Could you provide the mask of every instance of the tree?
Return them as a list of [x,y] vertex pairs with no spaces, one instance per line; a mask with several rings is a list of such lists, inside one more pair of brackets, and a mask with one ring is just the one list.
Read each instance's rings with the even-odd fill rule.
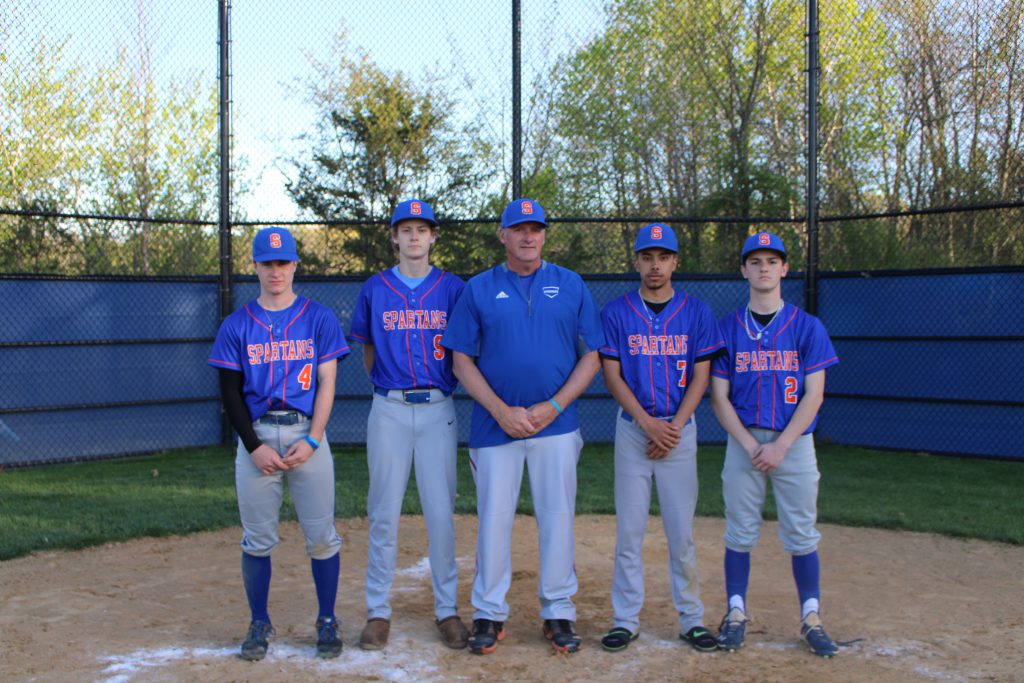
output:
[[[557,131],[563,140],[562,182],[577,204],[623,219],[611,240],[621,268],[630,268],[632,239],[637,225],[630,216],[792,216],[799,181],[772,164],[764,133],[770,116],[763,88],[769,74],[781,81],[777,44],[799,4],[713,0],[679,3],[662,0],[619,0],[608,5],[605,29],[577,51],[565,58],[561,68]],[[689,222],[680,226],[683,268],[732,267],[747,225],[718,227]]]
[[[41,38],[34,42],[26,59],[14,67],[6,50],[2,55],[5,68],[0,70],[0,206],[7,209],[44,212],[70,212],[79,206],[88,183],[88,142],[95,130],[94,114],[81,94],[85,81],[80,64],[67,64],[65,41],[54,44]],[[70,223],[55,218],[37,219],[26,216],[0,216],[0,271],[62,272],[68,265],[68,248],[74,239]],[[3,34],[5,45],[8,32],[4,24]]]
[[[200,73],[169,80],[162,88],[150,54],[152,49],[145,14],[139,17],[137,58],[133,62],[127,49],[120,50],[112,67],[101,71],[93,82],[91,96],[103,107],[98,144],[95,148],[96,192],[92,202],[94,212],[151,219],[211,220],[217,213],[217,85]],[[144,220],[130,222],[120,237],[109,223],[107,239],[113,238],[123,247],[105,263],[87,250],[93,268],[135,273],[214,272],[216,268],[216,239],[210,230],[186,223],[164,227]]]
[[355,221],[364,223],[347,227],[329,227],[315,250],[317,255],[310,263],[327,272],[367,272],[394,264],[388,229],[381,229],[400,200],[415,196],[432,203],[439,215],[472,214],[479,203],[485,175],[476,164],[476,157],[486,155],[471,124],[459,124],[452,114],[456,106],[437,79],[428,78],[425,85],[417,85],[401,73],[389,74],[372,62],[366,53],[350,50],[343,34],[335,39],[331,63],[314,63],[315,77],[308,85],[310,99],[320,112],[314,133],[305,139],[309,147],[301,157],[290,160],[297,172],[286,188],[299,207],[328,224],[332,221]]

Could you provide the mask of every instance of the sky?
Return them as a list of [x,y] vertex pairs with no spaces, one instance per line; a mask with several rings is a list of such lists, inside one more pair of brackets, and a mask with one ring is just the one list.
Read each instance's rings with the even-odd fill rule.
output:
[[[302,79],[311,73],[310,59],[326,61],[334,36],[346,31],[349,45],[364,48],[372,60],[388,72],[401,71],[415,80],[429,72],[445,74],[448,87],[463,103],[465,112],[486,111],[494,134],[506,140],[510,133],[511,63],[511,1],[461,0],[360,0],[306,0],[298,3],[281,0],[234,0],[231,10],[233,130],[235,157],[244,160],[237,176],[247,191],[236,198],[249,219],[286,220],[300,218],[284,189],[290,168],[285,160],[302,147],[297,138],[312,128],[316,113],[306,100]],[[5,50],[27,49],[35,35],[67,40],[67,54],[99,66],[112,60],[119,48],[138,49],[140,25],[145,25],[157,79],[200,73],[212,84],[216,82],[218,59],[218,4],[210,0],[94,0],[79,3],[63,0],[6,0],[16,28]],[[573,0],[568,3],[523,0],[523,100],[528,101],[530,74],[551,60],[553,54],[585,41],[601,20],[600,0]]]

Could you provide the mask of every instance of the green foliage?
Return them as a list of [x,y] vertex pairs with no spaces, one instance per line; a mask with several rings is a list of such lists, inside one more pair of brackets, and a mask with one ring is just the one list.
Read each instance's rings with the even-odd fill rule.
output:
[[[0,68],[0,119],[4,124],[0,142],[0,206],[20,210],[209,220],[216,215],[217,170],[217,101],[215,84],[197,73],[159,88],[144,49],[134,64],[123,48],[109,66],[100,66],[92,73],[66,53],[65,43],[39,38],[20,68]],[[4,216],[0,218],[0,271],[107,274],[112,273],[166,274],[214,272],[217,267],[217,238],[211,230],[189,225],[168,226],[139,222],[128,224],[108,221]]]
[[[524,108],[523,193],[543,203],[552,216],[609,216],[615,223],[557,225],[549,233],[546,258],[584,272],[629,272],[638,217],[733,218],[733,222],[687,221],[673,226],[681,239],[680,269],[696,272],[733,271],[739,246],[760,216],[794,219],[805,212],[805,4],[797,0],[608,0],[599,25],[571,49],[554,55],[553,23],[533,37],[548,68],[538,71]],[[976,3],[895,2],[876,4],[837,0],[821,4],[819,167],[821,210],[823,217],[1024,200],[1024,40],[1024,4],[1017,0]],[[447,224],[434,255],[437,264],[459,273],[479,272],[504,258],[493,231],[510,194],[509,145],[501,93],[477,93],[432,70],[417,76],[387,71],[340,35],[327,62],[312,62],[305,90],[318,113],[293,164],[289,193],[300,210],[323,225],[299,230],[306,273],[364,273],[394,263],[386,222],[396,202],[415,195],[433,203],[441,218],[484,222]],[[216,212],[217,101],[214,81],[194,73],[167,81],[153,74],[145,8],[138,13],[137,50],[119,49],[97,68],[70,54],[66,38],[35,37],[20,23],[31,8],[17,3],[0,17],[0,207],[25,211],[121,214],[209,220]],[[217,271],[217,237],[211,230],[194,226],[0,215],[0,272],[199,274]],[[921,215],[825,224],[819,267],[829,269],[1018,264],[1024,259],[1019,210]],[[802,268],[803,224],[772,223],[791,245],[794,266]],[[248,228],[236,234],[236,269],[248,272]]]
[[[139,458],[0,471],[0,561],[47,549],[72,549],[145,536],[166,536],[238,525],[233,472],[233,452],[213,448],[160,454]],[[1024,500],[1018,495],[1024,486],[1024,463],[870,451],[853,447],[818,445],[820,473],[819,521],[839,524],[935,533],[1023,545],[1024,531],[1018,521],[1024,516]],[[577,514],[613,514],[614,448],[601,444],[585,446],[578,469]],[[364,449],[336,449],[335,456],[338,517],[365,516],[368,475]],[[698,516],[723,516],[720,475],[724,448],[701,446],[698,456]],[[465,451],[459,455],[456,511],[461,514],[475,514],[476,494]],[[405,514],[422,513],[412,478],[402,507]],[[525,474],[519,512],[533,513]],[[294,519],[294,508],[287,499],[281,513],[283,519]],[[769,497],[765,518],[775,518],[774,504]],[[654,493],[652,510],[657,513],[657,497]]]
[[[426,85],[417,85],[401,73],[387,74],[364,54],[350,50],[343,34],[336,38],[332,63],[313,63],[315,75],[309,85],[310,99],[321,112],[315,135],[307,137],[308,151],[292,161],[298,172],[287,187],[298,207],[323,220],[370,221],[389,218],[398,202],[415,196],[431,203],[441,217],[477,207],[478,188],[484,179],[473,158],[484,150],[474,149],[472,141],[478,138],[472,126],[459,124],[452,114],[456,104],[439,81],[429,78]],[[326,228],[321,236],[326,248],[316,248],[317,259],[306,266],[326,272],[371,272],[395,263],[387,223]]]

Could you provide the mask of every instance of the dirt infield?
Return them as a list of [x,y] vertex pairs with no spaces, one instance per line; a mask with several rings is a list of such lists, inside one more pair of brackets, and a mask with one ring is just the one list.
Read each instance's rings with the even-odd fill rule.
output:
[[[532,518],[517,519],[509,636],[494,655],[481,657],[445,649],[436,639],[422,518],[403,518],[391,644],[383,652],[362,652],[356,644],[365,615],[362,586],[366,557],[366,522],[359,519],[338,522],[344,541],[338,609],[346,647],[339,659],[321,662],[313,656],[315,601],[298,526],[283,525],[283,546],[276,551],[270,608],[278,633],[266,660],[254,664],[236,658],[237,646],[247,627],[247,611],[239,576],[239,528],[167,539],[149,539],[73,552],[48,552],[0,564],[0,681],[289,681],[321,678],[336,681],[775,681],[1024,681],[1024,617],[1021,576],[1024,548],[923,535],[821,525],[825,621],[833,638],[856,641],[830,661],[811,656],[797,640],[797,604],[787,559],[770,523],[755,556],[749,598],[753,620],[742,652],[699,654],[680,643],[667,586],[666,552],[659,519],[652,518],[646,541],[647,597],[640,639],[622,654],[601,651],[598,638],[611,624],[610,591],[614,537],[614,518],[589,516],[577,518],[578,627],[585,649],[574,655],[556,655],[543,639],[538,618],[536,528]],[[724,607],[721,570],[723,520],[699,518],[696,525],[708,626],[716,626]],[[474,516],[457,518],[461,609],[468,618],[476,523]]]

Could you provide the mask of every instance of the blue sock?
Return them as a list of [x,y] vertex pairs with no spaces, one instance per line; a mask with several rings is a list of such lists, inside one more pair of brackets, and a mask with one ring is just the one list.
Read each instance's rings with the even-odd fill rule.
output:
[[268,599],[272,568],[270,556],[258,557],[243,552],[241,562],[243,582],[251,613],[251,620],[270,623],[268,608]]
[[739,596],[743,601],[744,605],[742,609],[746,611],[745,604],[750,572],[750,553],[735,551],[726,547],[724,563],[725,581],[728,600],[735,596]]
[[816,551],[803,555],[792,555],[792,568],[801,606],[811,599],[820,600],[820,563],[818,553]]
[[311,559],[311,566],[314,583],[316,588],[319,611],[318,617],[329,617],[333,618],[340,573],[340,552],[330,558],[323,560]]

